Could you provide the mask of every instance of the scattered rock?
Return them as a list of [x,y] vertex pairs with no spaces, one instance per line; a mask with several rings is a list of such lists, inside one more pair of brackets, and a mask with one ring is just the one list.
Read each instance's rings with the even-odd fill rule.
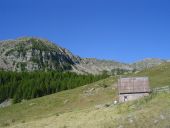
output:
[[95,88],[91,88],[89,91],[91,92],[95,90]]
[[0,103],[0,108],[3,108],[11,105],[12,103],[12,99],[8,99],[4,101],[5,102]]
[[133,105],[129,107],[132,109],[135,109],[136,107],[137,106]]
[[161,114],[160,117],[161,120],[164,120],[165,118],[165,116]]
[[121,125],[119,125],[118,128],[125,128]]
[[64,104],[67,104],[69,100],[64,100]]
[[90,96],[94,95],[95,88],[91,88],[91,89],[84,91],[85,95],[86,96]]
[[37,105],[36,104],[36,103],[30,103],[29,106]]
[[115,106],[118,102],[116,99],[114,102],[114,104]]
[[133,119],[129,119],[129,122],[132,123],[134,122]]
[[157,124],[159,121],[158,120],[154,120],[154,124]]
[[98,109],[104,108],[104,105],[96,105],[95,108]]

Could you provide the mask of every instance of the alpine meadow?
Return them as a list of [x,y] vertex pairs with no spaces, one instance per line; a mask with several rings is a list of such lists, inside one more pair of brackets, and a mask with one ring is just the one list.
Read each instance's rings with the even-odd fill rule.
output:
[[170,46],[170,7],[170,1],[166,0],[144,0],[140,1],[132,0],[122,0],[118,1],[114,0],[47,0],[49,1],[41,0],[0,0],[0,104],[0,128],[170,128],[170,56],[169,52]]

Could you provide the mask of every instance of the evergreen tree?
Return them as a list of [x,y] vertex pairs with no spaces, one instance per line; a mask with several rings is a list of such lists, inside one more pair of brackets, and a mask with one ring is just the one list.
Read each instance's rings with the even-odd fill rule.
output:
[[65,90],[74,88],[97,81],[104,78],[108,77],[106,73],[102,75],[77,75],[76,73],[66,72],[56,72],[52,71],[46,72],[12,72],[0,71],[0,103],[4,100],[9,98],[13,98],[14,99],[14,103],[18,103],[19,102],[23,99],[29,99],[39,97],[57,92]]

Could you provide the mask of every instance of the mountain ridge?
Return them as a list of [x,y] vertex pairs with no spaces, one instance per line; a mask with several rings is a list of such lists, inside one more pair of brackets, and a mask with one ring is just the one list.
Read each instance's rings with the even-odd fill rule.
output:
[[111,72],[114,69],[120,69],[132,71],[133,70],[142,70],[146,68],[148,68],[159,65],[160,64],[166,62],[166,60],[149,58],[151,59],[145,59],[141,61],[133,63],[134,64],[128,64],[110,60],[102,60],[94,58],[82,58],[79,56],[74,55],[74,54],[67,49],[63,48],[56,44],[45,39],[34,37],[21,37],[23,38],[18,38],[14,40],[6,40],[0,41],[0,69],[4,70],[15,71],[34,71],[38,70],[45,71],[51,70],[62,71],[70,71],[83,74],[86,73],[95,74],[99,74],[105,71]]

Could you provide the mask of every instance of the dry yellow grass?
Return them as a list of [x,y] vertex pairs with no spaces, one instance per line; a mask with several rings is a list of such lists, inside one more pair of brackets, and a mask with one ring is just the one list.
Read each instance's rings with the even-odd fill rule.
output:
[[[145,98],[138,101],[131,102],[114,106],[98,109],[93,108],[84,110],[69,112],[62,114],[58,116],[55,115],[48,117],[31,121],[27,123],[20,123],[10,127],[8,128],[120,128],[118,127],[125,128],[169,128],[170,126],[170,94],[158,94],[158,95],[151,97]],[[159,101],[160,105],[158,106],[157,104]]]

